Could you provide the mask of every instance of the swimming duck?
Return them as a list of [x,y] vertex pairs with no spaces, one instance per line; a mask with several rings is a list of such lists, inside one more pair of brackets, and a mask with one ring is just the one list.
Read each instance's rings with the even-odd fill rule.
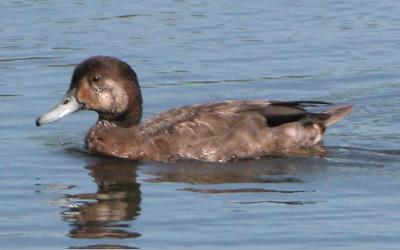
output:
[[97,111],[98,120],[88,133],[85,139],[86,146],[89,150],[103,155],[136,160],[173,161],[181,159],[215,162],[228,162],[236,159],[255,158],[271,154],[295,152],[305,148],[312,148],[320,145],[326,128],[340,120],[351,112],[353,105],[343,105],[329,108],[321,112],[309,112],[306,108],[332,105],[331,103],[318,101],[282,101],[260,100],[229,100],[213,103],[192,105],[172,109],[141,123],[142,111],[142,97],[136,73],[129,64],[117,58],[105,56],[93,56],[77,65],[73,73],[69,89],[60,103],[53,109],[36,120],[36,126],[54,122],[67,115],[83,109]]

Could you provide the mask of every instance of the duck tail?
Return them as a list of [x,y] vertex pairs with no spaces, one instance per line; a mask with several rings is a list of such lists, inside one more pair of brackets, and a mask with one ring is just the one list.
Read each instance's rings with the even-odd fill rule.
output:
[[354,106],[350,104],[346,104],[344,105],[339,106],[323,111],[324,112],[320,113],[321,123],[326,127],[328,127],[339,121],[351,113],[353,107]]

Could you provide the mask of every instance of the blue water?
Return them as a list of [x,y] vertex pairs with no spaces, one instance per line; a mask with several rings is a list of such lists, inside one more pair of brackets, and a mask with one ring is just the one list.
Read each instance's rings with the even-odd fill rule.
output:
[[[400,4],[396,1],[156,1],[1,1],[0,9],[0,249],[52,249],[106,247],[154,249],[398,249],[400,245],[400,197],[398,193],[400,186],[400,111],[400,37],[398,33]],[[33,121],[58,102],[67,88],[74,66],[87,57],[100,54],[118,57],[130,63],[139,75],[145,102],[145,118],[175,106],[226,99],[262,98],[287,100],[312,99],[355,104],[353,114],[327,131],[325,142],[328,153],[326,157],[269,157],[259,160],[228,164],[135,162],[100,158],[83,152],[83,136],[96,119],[95,113],[82,112],[67,117],[52,126],[36,128]]]

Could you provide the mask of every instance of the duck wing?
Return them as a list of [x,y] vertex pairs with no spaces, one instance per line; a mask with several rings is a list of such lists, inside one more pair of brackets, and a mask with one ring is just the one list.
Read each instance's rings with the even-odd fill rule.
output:
[[176,125],[181,123],[197,121],[206,122],[201,118],[213,114],[223,119],[237,115],[236,117],[250,116],[256,114],[265,117],[267,127],[275,127],[287,123],[295,122],[305,118],[312,118],[320,123],[324,123],[323,121],[328,120],[333,112],[327,112],[315,113],[307,111],[307,108],[319,108],[332,105],[332,103],[320,101],[281,101],[259,100],[228,100],[226,101],[208,104],[203,104],[193,105],[172,109],[152,118],[145,123],[143,127],[149,134],[156,134]]
[[282,101],[269,101],[268,104],[257,103],[251,103],[251,101],[242,104],[236,111],[237,113],[254,111],[258,113],[266,118],[266,122],[269,127],[274,127],[282,125],[282,124],[300,121],[301,119],[308,118],[316,118],[322,120],[328,118],[326,114],[314,113],[307,111],[306,108],[318,108],[329,105],[332,105],[332,103],[319,101],[288,101],[290,102]]
[[326,102],[306,101],[286,102],[262,100],[240,100],[188,106],[170,110],[150,119],[142,125],[143,136],[153,149],[153,154],[158,154],[157,158],[163,159],[171,157],[209,161],[228,161],[236,157],[241,158],[262,155],[271,150],[278,150],[292,144],[285,131],[291,128],[304,127],[304,133],[306,138],[309,130],[316,129],[318,133],[323,133],[324,128],[318,129],[314,128],[313,124],[325,125],[332,121],[331,116],[336,117],[335,122],[349,112],[348,107],[342,110],[334,109],[318,113],[309,112],[307,108],[317,108],[331,104]]

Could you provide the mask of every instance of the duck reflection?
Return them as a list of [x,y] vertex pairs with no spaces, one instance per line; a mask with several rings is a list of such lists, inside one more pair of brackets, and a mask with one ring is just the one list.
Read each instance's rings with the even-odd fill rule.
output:
[[122,222],[133,220],[139,215],[141,198],[140,185],[136,180],[137,174],[136,175],[137,165],[135,162],[112,159],[99,159],[87,166],[98,187],[97,193],[88,193],[69,195],[68,198],[72,199],[76,199],[75,206],[64,212],[62,216],[65,221],[70,222],[71,227],[70,236],[76,238],[134,238],[140,236],[140,233],[128,231],[129,224]]
[[[271,203],[291,205],[313,204],[313,201],[301,201],[290,199],[291,194],[313,191],[300,189],[304,185],[295,185],[304,182],[303,177],[308,176],[313,172],[323,171],[325,162],[322,158],[276,157],[270,157],[255,161],[243,161],[227,164],[192,162],[161,163],[155,162],[142,162],[140,172],[152,176],[144,181],[157,183],[170,182],[185,183],[189,186],[178,189],[178,191],[215,194],[226,193],[251,193],[268,192],[281,193],[283,201],[267,200],[243,201],[243,204],[264,203]],[[70,208],[62,214],[63,219],[71,224],[70,236],[76,238],[133,238],[141,236],[138,232],[132,232],[130,227],[133,223],[128,222],[136,219],[140,212],[141,194],[140,185],[137,181],[137,162],[114,159],[92,159],[87,167],[98,188],[97,192],[76,194],[66,197],[74,200],[74,207]],[[236,187],[222,188],[217,184],[226,184],[228,183],[237,183]],[[291,189],[287,189],[285,185],[270,185],[259,185],[263,184],[277,184],[275,183],[290,184]],[[247,184],[258,184],[254,188]],[[270,190],[271,186],[276,188]]]
[[274,156],[265,158],[258,160],[241,161],[227,164],[192,162],[161,163],[153,162],[151,166],[144,169],[145,173],[155,177],[145,180],[149,182],[174,182],[196,184],[213,184],[236,183],[299,183],[303,182],[302,177],[311,173],[316,172],[323,171],[326,162],[323,158],[287,157]]
[[[304,188],[308,186],[303,184],[314,174],[325,170],[326,160],[322,158],[284,157],[277,156],[275,157],[269,157],[258,160],[242,161],[226,164],[191,162],[179,162],[171,164],[153,162],[141,170],[152,177],[144,181],[157,183],[168,182],[176,182],[189,184],[188,186],[178,189],[178,191],[213,194],[237,194],[238,199],[246,199],[243,201],[229,201],[230,203],[247,204],[255,204],[264,203],[288,205],[302,205],[319,203],[321,201],[308,200],[304,200],[304,196],[295,195],[296,193],[315,192],[315,190]],[[278,196],[274,195],[269,197],[279,197],[278,200],[269,200],[266,195],[252,196],[252,199],[256,196],[256,200],[247,200],[246,195],[239,195],[245,193],[272,193],[283,194]],[[233,182],[237,185],[222,186],[217,184],[232,184]]]

